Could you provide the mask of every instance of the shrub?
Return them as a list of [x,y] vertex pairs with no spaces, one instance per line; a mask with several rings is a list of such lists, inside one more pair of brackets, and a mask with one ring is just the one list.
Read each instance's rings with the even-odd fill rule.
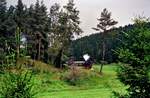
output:
[[122,82],[126,85],[129,85],[129,87],[127,90],[129,94],[129,98],[150,98],[150,79],[148,73],[149,75],[150,63],[150,28],[146,26],[147,23],[140,19],[135,20],[139,23],[135,23],[135,27],[131,30],[124,34],[124,42],[122,46],[117,52],[118,56],[119,56],[120,62],[125,63],[120,65],[120,68],[118,72],[118,76],[121,82]]
[[91,85],[89,86],[94,85],[98,82],[94,79],[100,78],[99,77],[99,74],[91,71],[91,70],[82,69],[82,68],[76,66],[72,66],[69,71],[68,71],[64,74],[62,78],[63,80],[71,85],[76,86],[78,85],[79,86]]
[[31,83],[32,73],[27,71],[28,72],[23,72],[19,73],[21,72],[18,73],[8,72],[3,75],[2,83],[0,91],[0,96],[3,98],[32,98],[34,96],[34,92],[33,94],[32,91],[33,84]]
[[72,66],[69,71],[69,72],[66,73],[63,77],[63,79],[71,85],[75,85],[74,86],[78,84],[76,83],[80,80],[81,76],[81,73],[79,69],[75,66]]
[[112,98],[129,98],[129,95],[127,94],[122,94],[118,92],[114,91],[112,92],[113,94]]

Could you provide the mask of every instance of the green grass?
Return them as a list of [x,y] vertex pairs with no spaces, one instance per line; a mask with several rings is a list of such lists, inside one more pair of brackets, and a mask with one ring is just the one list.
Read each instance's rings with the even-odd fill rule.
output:
[[[34,86],[33,90],[37,92],[37,96],[36,94],[35,98],[112,98],[113,94],[112,91],[116,91],[124,94],[126,91],[125,92],[125,87],[122,83],[121,84],[117,78],[116,74],[117,66],[114,64],[112,64],[104,66],[102,75],[99,74],[99,71],[100,65],[95,65],[93,66],[93,70],[88,70],[82,69],[80,70],[86,73],[87,73],[87,78],[83,77],[84,78],[79,81],[81,83],[77,84],[79,85],[73,86],[63,80],[62,77],[70,70],[59,70],[52,67],[53,66],[46,65],[41,62],[34,62],[37,63],[34,70],[37,70],[37,72],[33,75],[33,81],[35,86]],[[41,69],[43,71],[38,71]]]
[[80,81],[82,82],[81,84],[76,86],[72,86],[60,79],[60,78],[64,73],[65,72],[60,72],[52,73],[46,74],[48,73],[36,75],[35,81],[37,89],[38,89],[38,93],[36,97],[37,98],[112,98],[113,94],[112,95],[112,91],[117,91],[121,93],[125,93],[125,86],[118,81],[116,74],[117,66],[116,66],[114,64],[108,65],[104,66],[103,71],[103,75],[101,75],[98,73],[99,69],[99,65],[94,65],[93,68],[95,70],[92,70],[87,73],[92,74],[90,78]]
[[[34,86],[33,90],[37,93],[35,97],[36,98],[117,98],[115,97],[114,97],[112,91],[114,91],[118,92],[123,95],[127,93],[125,89],[128,88],[122,84],[117,78],[117,74],[116,70],[118,69],[117,64],[113,64],[105,65],[103,68],[103,74],[99,74],[100,65],[95,65],[93,66],[93,70],[87,70],[79,67],[80,71],[84,73],[84,75],[82,75],[82,79],[79,80],[76,86],[73,86],[71,85],[62,78],[63,77],[69,73],[70,69],[65,69],[63,70],[57,69],[52,66],[46,64],[39,61],[35,61],[34,64],[35,64],[32,69],[35,71],[33,76],[32,81],[34,82]],[[3,74],[0,74],[0,87],[4,76]],[[19,71],[16,69],[10,69],[10,71],[15,72]],[[25,70],[29,70],[26,68],[25,66]],[[33,63],[33,61],[30,62]]]
[[38,98],[109,98],[111,95],[110,91],[111,92],[109,89],[88,89],[86,90],[73,90],[63,91],[57,92],[45,93]]

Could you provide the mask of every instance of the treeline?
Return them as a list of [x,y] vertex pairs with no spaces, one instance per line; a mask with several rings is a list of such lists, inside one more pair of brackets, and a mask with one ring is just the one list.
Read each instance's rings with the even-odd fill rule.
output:
[[[100,63],[100,62],[102,58],[102,37],[101,33],[97,33],[95,34],[94,34],[87,36],[84,37],[76,40],[74,41],[73,42],[71,47],[72,49],[72,54],[77,60],[81,60],[83,55],[88,53],[95,61],[96,63]],[[107,31],[106,38],[106,48],[107,46],[106,50],[105,61],[109,62],[107,63],[117,62],[118,58],[114,51],[118,48],[121,47],[122,47],[122,43],[124,42],[125,38],[125,33],[129,33],[129,31],[132,31],[135,27],[135,25],[127,25],[123,27],[114,28],[110,30]],[[149,29],[150,27],[150,23],[147,23],[146,25]]]
[[[80,22],[78,15],[79,15],[79,12],[75,6],[74,2],[73,0],[69,0],[67,4],[66,5],[62,7],[58,4],[56,3],[48,10],[46,6],[44,5],[43,1],[39,2],[39,0],[37,0],[35,4],[30,5],[30,7],[27,7],[27,6],[23,4],[22,0],[18,0],[18,2],[16,6],[12,5],[8,8],[6,0],[0,0],[0,41],[1,41],[0,45],[0,49],[1,61],[3,61],[3,57],[7,57],[6,56],[10,51],[17,50],[15,54],[20,56],[20,52],[22,48],[26,51],[26,55],[30,56],[32,59],[39,60],[43,61],[47,63],[52,63],[60,67],[61,60],[64,55],[64,53],[67,54],[66,52],[74,36],[72,35],[76,34],[80,34],[82,31],[79,26]],[[19,43],[16,42],[16,38],[17,39]]]

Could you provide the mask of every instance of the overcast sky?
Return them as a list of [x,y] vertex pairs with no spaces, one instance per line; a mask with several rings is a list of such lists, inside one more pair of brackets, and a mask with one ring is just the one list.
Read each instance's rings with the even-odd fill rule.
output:
[[[80,11],[80,16],[81,24],[80,26],[84,32],[85,33],[81,35],[88,35],[95,32],[95,31],[90,28],[95,27],[96,27],[97,21],[96,19],[100,16],[101,11],[105,8],[112,12],[112,17],[119,22],[117,26],[122,26],[127,24],[132,23],[132,18],[138,15],[143,15],[147,17],[150,17],[150,0],[74,0],[76,4],[77,9]],[[43,0],[45,4],[49,9],[50,7],[50,6],[57,2],[58,3],[60,3],[62,5],[67,4],[65,3],[69,0]],[[36,0],[22,0],[24,4],[29,5],[36,2]],[[17,1],[18,0],[7,0],[8,5],[13,4],[11,5],[15,5]]]

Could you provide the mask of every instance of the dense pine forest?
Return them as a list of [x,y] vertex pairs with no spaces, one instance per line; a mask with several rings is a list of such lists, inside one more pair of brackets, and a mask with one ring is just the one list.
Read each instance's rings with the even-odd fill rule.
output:
[[[79,26],[80,23],[78,15],[79,15],[79,11],[74,7],[74,4],[72,0],[69,1],[67,5],[63,6],[63,8],[62,9],[58,3],[54,4],[50,9],[48,13],[47,7],[43,4],[43,0],[42,2],[37,1],[36,3],[32,5],[28,8],[23,4],[21,0],[18,0],[18,4],[16,6],[12,6],[12,5],[8,8],[7,9],[7,4],[5,0],[2,0],[0,4],[0,13],[1,11],[0,18],[1,24],[0,28],[1,34],[1,54],[6,55],[7,55],[7,51],[11,51],[12,50],[17,49],[17,52],[21,51],[20,47],[16,47],[19,46],[16,44],[22,45],[22,48],[26,48],[26,52],[32,59],[39,60],[43,61],[47,63],[49,62],[58,63],[60,62],[58,56],[56,55],[63,54],[64,54],[65,50],[67,51],[68,47],[69,46],[74,34],[80,34],[82,31]],[[16,39],[22,43],[16,43],[15,40]],[[57,64],[59,65],[58,68],[61,64]]]
[[17,4],[8,5],[9,0],[0,0],[0,98],[150,98],[150,21],[148,17],[139,15],[133,19],[132,18],[133,24],[117,27],[119,21],[111,17],[113,13],[106,8],[104,8],[99,14],[100,16],[96,19],[98,23],[97,23],[96,27],[89,27],[95,31],[91,35],[78,38],[82,33],[86,33],[81,26],[80,11],[76,6],[74,0],[70,0],[65,4],[54,3],[49,9],[42,0],[38,0],[30,5],[25,5],[22,0],[17,0]]
[[[97,34],[93,34],[88,36],[83,37],[72,42],[71,49],[72,47],[72,55],[78,60],[82,60],[82,55],[86,54],[87,53],[94,59],[95,63],[100,63],[100,61],[102,57],[102,35],[99,33],[95,33]],[[107,48],[105,57],[105,61],[107,61],[107,63],[111,63],[119,61],[118,60],[118,58],[114,51],[118,48],[121,47],[122,47],[122,43],[125,37],[124,36],[124,32],[127,32],[131,30],[136,27],[134,24],[130,24],[122,27],[114,28],[108,31],[106,37],[107,41],[106,44]],[[147,23],[146,25],[149,29],[150,27],[150,23]]]

